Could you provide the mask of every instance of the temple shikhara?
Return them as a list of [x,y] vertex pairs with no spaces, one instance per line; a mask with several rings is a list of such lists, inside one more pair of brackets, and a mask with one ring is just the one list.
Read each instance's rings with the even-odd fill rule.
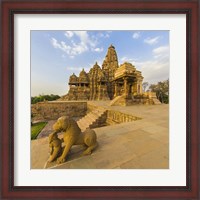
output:
[[67,100],[112,100],[110,104],[121,105],[127,105],[136,101],[133,97],[141,97],[136,100],[140,99],[139,101],[145,103],[150,102],[147,104],[153,104],[153,101],[147,101],[147,99],[152,99],[152,95],[146,95],[145,102],[143,97],[141,98],[142,92],[142,84],[143,78],[142,73],[135,68],[135,66],[130,63],[126,62],[119,66],[118,61],[117,54],[114,46],[112,44],[108,49],[106,56],[103,62],[102,67],[99,66],[97,62],[93,66],[88,73],[83,69],[77,77],[73,72],[69,79],[69,91],[67,95]]

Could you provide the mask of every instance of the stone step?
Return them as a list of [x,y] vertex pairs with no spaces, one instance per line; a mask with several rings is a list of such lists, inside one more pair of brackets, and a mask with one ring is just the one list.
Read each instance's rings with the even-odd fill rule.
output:
[[87,117],[86,115],[84,119],[91,122],[97,121],[95,120],[98,118],[92,115],[87,115]]
[[80,128],[82,132],[86,130],[86,129],[90,127],[90,126],[83,125],[79,125],[79,129]]
[[83,126],[84,125],[80,122],[77,122],[78,125],[81,130]]
[[101,115],[107,111],[105,110],[94,110],[89,113],[92,113],[96,115]]
[[89,125],[90,122],[86,121],[87,120],[83,119],[79,122],[77,122],[81,125]]
[[97,117],[93,115],[92,116],[91,114],[87,116],[87,119],[93,122],[94,120],[95,122],[98,117],[99,119],[99,116]]
[[105,111],[107,110],[103,107],[98,107],[98,110]]
[[161,104],[161,102],[156,98],[152,98],[154,104],[157,105]]
[[114,105],[117,101],[121,101],[119,100],[123,97],[122,96],[118,96],[116,97],[111,101],[109,105],[111,106]]
[[83,123],[83,125],[86,124],[84,125],[89,125],[95,123],[97,119],[92,119],[87,116],[87,118],[85,118],[80,121],[82,125]]
[[94,113],[89,113],[88,116],[92,119],[96,119],[100,117],[101,116]]
[[104,108],[98,107],[98,109],[96,109],[90,112],[84,117],[82,118],[77,122],[79,127],[80,127],[82,131],[86,130],[86,128],[89,128],[96,127],[96,124],[97,126],[99,120],[106,111]]
[[82,132],[86,130],[86,129],[91,127],[91,125],[81,124],[79,124],[79,126]]
[[90,114],[89,114],[85,116],[86,119],[92,121],[96,121],[96,117]]
[[91,122],[90,121],[86,119],[82,119],[80,123],[83,125],[89,125]]
[[105,111],[103,112],[96,112],[98,111],[95,112],[93,111],[88,114],[95,116],[93,117],[98,117],[105,113]]
[[106,111],[104,108],[102,109],[97,108],[97,109],[91,111],[91,112],[98,113],[102,113]]
[[85,121],[89,121],[88,117],[86,116],[88,115],[85,116],[78,121],[79,122]]
[[88,128],[92,128],[92,125],[85,125],[83,124],[79,126],[82,132],[84,131]]
[[103,112],[105,110],[98,108],[95,109],[90,112]]

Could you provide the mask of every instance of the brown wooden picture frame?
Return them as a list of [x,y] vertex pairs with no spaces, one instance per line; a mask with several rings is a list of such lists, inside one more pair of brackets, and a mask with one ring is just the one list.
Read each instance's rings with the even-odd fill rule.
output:
[[[20,0],[16,1],[12,0],[2,0],[1,5],[1,83],[1,125],[1,136],[0,140],[1,144],[1,199],[32,199],[36,198],[63,199],[144,199],[152,198],[167,199],[200,199],[199,189],[200,171],[200,139],[199,126],[198,122],[199,108],[199,59],[200,55],[199,40],[200,29],[199,22],[199,0],[181,0],[173,1],[169,0],[163,1],[159,0],[149,1],[143,0],[139,1],[135,0],[119,1],[115,2],[111,0],[105,1],[97,1],[63,0],[59,1],[53,0],[36,1],[32,0]],[[86,187],[78,186],[42,186],[14,186],[14,69],[14,14],[46,14],[52,14],[137,14],[186,14],[187,22],[186,39],[187,48],[186,57],[186,76],[187,81],[186,86],[187,105],[186,109],[187,113],[186,120],[187,139],[186,146],[186,172],[187,182],[186,186],[84,186]]]

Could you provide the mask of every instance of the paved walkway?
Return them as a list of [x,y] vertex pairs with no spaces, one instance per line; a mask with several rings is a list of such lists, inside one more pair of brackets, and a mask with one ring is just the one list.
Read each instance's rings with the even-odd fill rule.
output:
[[[93,129],[96,131],[99,145],[92,155],[82,157],[80,155],[84,147],[76,146],[73,147],[67,159],[66,163],[60,165],[52,164],[49,167],[60,169],[66,168],[67,169],[140,169],[165,169],[169,168],[169,105],[137,105],[124,107],[118,106],[109,106],[109,102],[90,102],[108,109],[115,110],[143,118],[140,120]],[[43,168],[48,157],[48,138],[43,138],[32,142],[31,148],[32,168]]]
[[51,132],[52,134],[52,128],[53,124],[57,121],[55,120],[50,120],[42,130],[37,137],[37,139],[39,139],[43,137],[47,137]]

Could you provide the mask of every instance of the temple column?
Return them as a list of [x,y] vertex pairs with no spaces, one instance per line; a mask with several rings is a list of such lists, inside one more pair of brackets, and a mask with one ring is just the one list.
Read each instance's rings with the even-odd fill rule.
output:
[[142,92],[142,82],[140,81],[138,81],[137,86],[138,87],[137,91],[140,95]]
[[142,81],[140,81],[140,93],[143,93]]
[[118,91],[118,86],[117,81],[115,81],[114,86],[115,86],[115,90],[114,97],[118,96],[118,92],[117,89]]
[[128,81],[126,77],[124,79],[124,93],[127,98],[128,96],[128,92],[127,83]]
[[102,98],[101,84],[101,82],[99,82],[98,91],[98,100],[101,100]]

